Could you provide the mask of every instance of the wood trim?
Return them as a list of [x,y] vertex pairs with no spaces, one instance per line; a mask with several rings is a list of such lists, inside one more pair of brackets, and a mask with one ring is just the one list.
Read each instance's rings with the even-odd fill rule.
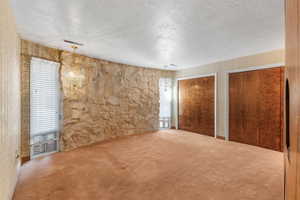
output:
[[26,162],[30,161],[30,156],[25,156],[27,157],[21,157],[21,165],[25,164]]
[[225,140],[225,137],[223,136],[216,136],[217,139]]
[[[299,140],[300,136],[300,130],[299,126],[300,120],[300,95],[299,97],[300,89],[300,65],[299,61],[300,55],[300,45],[299,47],[300,39],[300,12],[299,14],[300,6],[300,0],[285,0],[285,6],[286,10],[285,15],[286,23],[285,21],[286,51],[286,79],[289,83],[289,113],[289,119],[288,124],[285,124],[285,128],[290,130],[289,131],[285,130],[284,139],[284,149],[285,171],[285,200],[299,200],[300,198],[300,152],[299,154],[300,148]],[[290,133],[288,138],[286,133]]]
[[280,91],[281,101],[280,106],[281,106],[280,110],[281,108],[281,114],[282,112],[281,119],[281,147],[280,151],[283,152],[284,150],[284,114],[285,108],[284,110],[285,104],[284,105],[285,93],[285,67],[282,67],[281,70],[281,87]]

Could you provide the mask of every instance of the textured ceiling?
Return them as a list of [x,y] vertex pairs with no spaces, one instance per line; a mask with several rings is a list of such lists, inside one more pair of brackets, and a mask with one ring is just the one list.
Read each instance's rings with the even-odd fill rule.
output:
[[64,39],[84,43],[84,46],[79,48],[78,53],[98,58],[129,64],[141,66],[162,68],[169,64],[176,64],[178,69],[190,67],[268,51],[284,47],[284,0],[278,0],[12,0],[16,15],[18,29],[22,38],[30,40],[53,47],[70,50],[69,46],[63,42]]

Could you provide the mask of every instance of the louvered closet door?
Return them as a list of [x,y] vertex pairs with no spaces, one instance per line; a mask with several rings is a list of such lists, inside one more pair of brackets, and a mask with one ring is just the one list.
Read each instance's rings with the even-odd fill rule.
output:
[[30,127],[31,149],[31,157],[36,156],[41,154],[46,153],[57,151],[58,146],[57,144],[59,128],[59,76],[58,78],[59,63],[49,61],[41,59],[36,58],[32,58],[30,68]]
[[203,135],[214,136],[214,109],[215,99],[214,95],[215,80],[213,75],[209,77],[205,77],[185,80],[180,80],[178,83],[179,97],[178,110],[179,110],[178,115],[178,128],[180,129],[198,133]]
[[280,151],[282,151],[282,140],[283,106],[283,75],[284,69],[279,67],[278,68],[274,68],[235,73],[231,73],[229,76],[229,138],[230,140]]

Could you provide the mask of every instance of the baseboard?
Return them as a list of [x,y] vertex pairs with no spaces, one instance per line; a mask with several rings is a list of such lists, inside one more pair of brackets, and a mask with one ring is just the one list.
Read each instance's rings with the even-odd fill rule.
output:
[[223,136],[216,136],[217,139],[225,140],[225,137]]
[[26,162],[30,161],[30,156],[25,156],[27,157],[21,157],[21,165],[25,164]]

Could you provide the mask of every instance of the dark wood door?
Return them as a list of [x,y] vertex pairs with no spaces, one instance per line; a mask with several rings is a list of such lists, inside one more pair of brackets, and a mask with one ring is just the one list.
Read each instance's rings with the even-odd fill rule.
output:
[[205,77],[185,80],[179,80],[178,92],[179,96],[178,110],[179,110],[178,116],[179,120],[178,128],[184,130],[195,132],[201,134],[210,136],[214,136],[214,120],[215,88],[215,80],[214,76],[209,77]]
[[231,73],[229,76],[229,140],[254,145],[280,151],[282,151],[282,135],[283,127],[282,129],[283,111],[283,74],[284,68],[280,67],[236,73]]

